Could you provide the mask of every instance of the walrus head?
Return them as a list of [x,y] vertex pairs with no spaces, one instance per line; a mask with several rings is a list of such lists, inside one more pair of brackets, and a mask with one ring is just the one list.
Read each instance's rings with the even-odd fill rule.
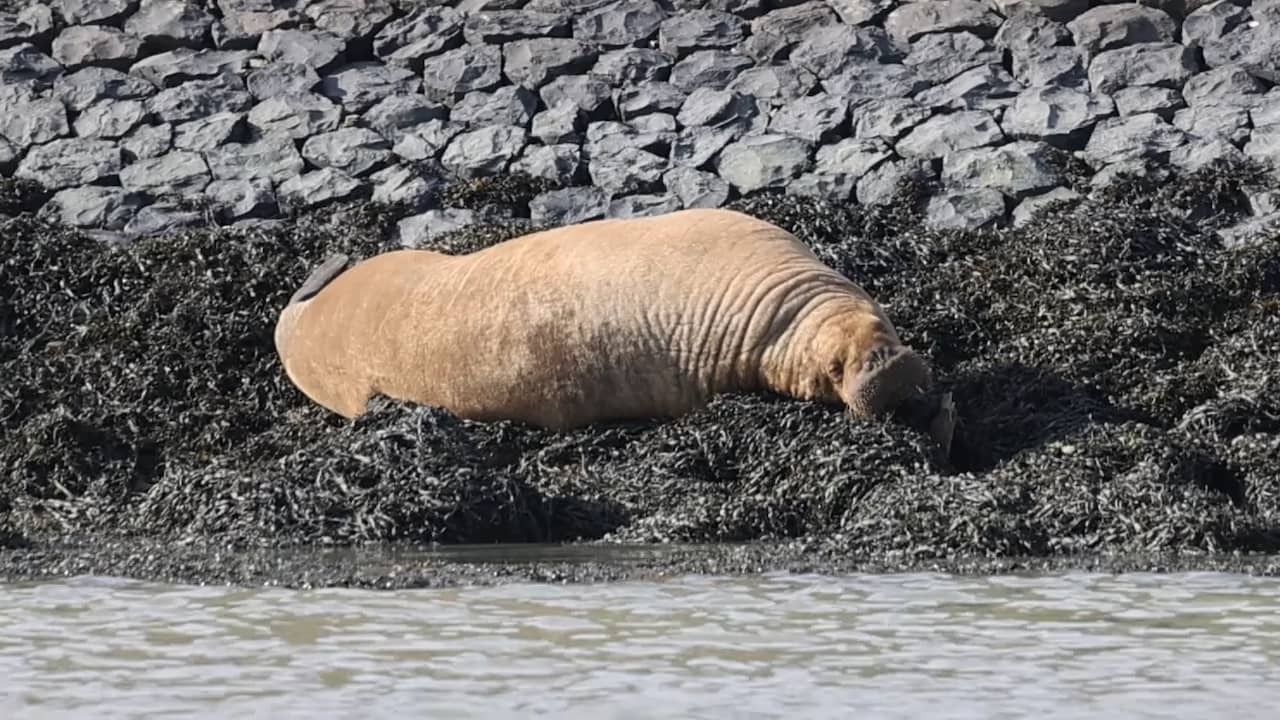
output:
[[956,410],[949,393],[939,394],[934,392],[932,374],[928,364],[906,345],[883,343],[870,348],[854,363],[833,362],[828,370],[839,395],[851,414],[865,418],[894,414],[903,418],[909,425],[928,432],[939,446],[944,457],[949,457],[956,420]]

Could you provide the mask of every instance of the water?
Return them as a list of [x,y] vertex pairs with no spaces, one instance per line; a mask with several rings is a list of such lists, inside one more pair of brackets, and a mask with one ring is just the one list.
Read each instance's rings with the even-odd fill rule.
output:
[[0,586],[0,712],[4,718],[189,717],[248,718],[495,718],[545,716],[561,718],[1048,718],[1104,717],[1272,718],[1280,704],[1280,580],[1201,572],[1193,574],[956,577],[941,575],[696,577],[585,586],[537,585],[393,592],[169,586],[99,578]]

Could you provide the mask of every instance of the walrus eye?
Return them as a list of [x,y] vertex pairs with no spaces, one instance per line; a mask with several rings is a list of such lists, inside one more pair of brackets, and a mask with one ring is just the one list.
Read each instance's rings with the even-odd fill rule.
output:
[[828,363],[827,372],[833,382],[839,385],[842,379],[844,367],[842,360],[834,359]]

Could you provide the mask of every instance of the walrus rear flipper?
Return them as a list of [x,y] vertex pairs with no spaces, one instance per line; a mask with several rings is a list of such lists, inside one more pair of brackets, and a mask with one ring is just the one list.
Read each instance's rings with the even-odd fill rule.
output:
[[289,304],[295,304],[306,300],[315,295],[343,271],[349,263],[349,257],[341,253],[335,253],[328,258],[311,273],[290,299]]

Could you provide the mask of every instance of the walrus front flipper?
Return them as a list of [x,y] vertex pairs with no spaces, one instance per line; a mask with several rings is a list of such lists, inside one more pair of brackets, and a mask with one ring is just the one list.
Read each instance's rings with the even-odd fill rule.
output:
[[311,273],[290,299],[289,304],[293,304],[304,301],[315,295],[343,271],[349,263],[349,257],[341,253],[335,253],[328,258]]

